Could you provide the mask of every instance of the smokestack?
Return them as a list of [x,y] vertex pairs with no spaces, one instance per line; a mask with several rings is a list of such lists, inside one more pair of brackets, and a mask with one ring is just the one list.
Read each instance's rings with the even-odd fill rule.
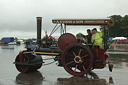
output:
[[41,26],[42,22],[42,17],[37,17],[37,44],[41,45],[41,30],[42,24]]

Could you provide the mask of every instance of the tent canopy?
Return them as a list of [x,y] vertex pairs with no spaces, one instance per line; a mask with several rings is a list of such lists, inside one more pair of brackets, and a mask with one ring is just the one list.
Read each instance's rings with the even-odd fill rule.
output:
[[125,37],[116,37],[111,40],[124,40],[128,38]]

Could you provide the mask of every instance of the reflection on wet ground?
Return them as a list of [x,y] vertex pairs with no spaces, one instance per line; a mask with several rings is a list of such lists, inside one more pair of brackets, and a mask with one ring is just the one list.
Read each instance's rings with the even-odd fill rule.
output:
[[128,55],[116,54],[110,54],[110,57],[109,58],[114,65],[116,65],[113,67],[117,68],[121,68],[125,67],[123,66],[128,67]]
[[94,72],[90,72],[92,73],[85,76],[81,77],[74,76],[70,78],[58,78],[57,81],[58,81],[57,85],[108,85],[108,83],[113,83],[114,83],[112,77],[111,77],[109,82],[108,82],[104,79],[100,79],[98,76],[98,74],[97,76]]
[[118,45],[112,44],[114,45],[110,45],[109,49],[112,50],[118,50],[121,51],[119,50],[124,51],[128,51],[128,44],[124,45]]
[[[66,78],[57,78],[57,80],[54,85],[95,85],[95,84],[98,85],[103,85],[114,84],[112,77],[109,78],[109,82],[108,82],[104,79],[100,79],[98,75],[93,72],[91,72],[91,73],[82,77],[72,76],[74,77]],[[16,84],[19,85],[43,85],[43,82],[46,82],[46,80],[43,80],[44,78],[41,73],[37,71],[38,72],[25,73],[21,73],[16,76]],[[47,82],[47,85],[52,85],[54,84],[48,84]],[[45,83],[44,85],[46,85]]]
[[110,45],[110,46],[107,52],[109,54],[123,54],[128,55],[128,45]]
[[5,45],[0,47],[2,48],[0,49],[10,49],[14,50],[14,45],[9,46],[11,45]]
[[17,84],[20,85],[18,84],[27,85],[25,84],[30,85],[42,85],[43,80],[43,76],[42,75],[38,70],[37,72],[25,73],[19,73],[16,77],[16,84]]
[[[2,47],[0,47],[0,81],[0,85],[128,85],[127,78],[128,80],[128,55],[126,54],[113,54],[114,52],[113,50],[108,52],[110,56],[109,59],[114,65],[113,72],[109,72],[108,68],[108,64],[104,69],[96,69],[92,72],[89,74],[82,77],[79,77],[73,76],[69,74],[65,71],[63,67],[58,67],[57,68],[56,63],[46,66],[42,66],[42,68],[38,70],[40,71],[28,73],[19,73],[16,69],[14,64],[11,63],[13,63],[16,56],[19,52],[19,51],[24,49],[24,46],[14,46],[13,45],[14,49],[9,49],[11,48],[7,46],[6,49]],[[121,52],[119,51],[115,50],[117,51],[115,52]],[[44,57],[48,57],[46,56],[41,56]],[[126,52],[127,54],[127,51]]]
[[107,83],[105,79],[91,79],[84,77],[72,77],[70,78],[66,78],[68,79],[62,78],[58,78],[58,82],[59,81],[56,85],[107,85]]

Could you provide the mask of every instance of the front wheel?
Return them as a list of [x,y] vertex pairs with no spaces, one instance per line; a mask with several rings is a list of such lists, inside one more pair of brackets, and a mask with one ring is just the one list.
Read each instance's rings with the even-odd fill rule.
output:
[[[30,53],[25,53],[25,51],[21,51],[17,56],[15,60],[15,65],[18,71],[23,73],[35,71],[40,68],[41,68],[42,64],[43,61],[41,56],[39,55],[34,54]],[[32,64],[33,64],[33,65],[29,65]],[[27,66],[27,64],[28,64],[28,65]],[[34,65],[34,64],[35,64],[36,65]]]

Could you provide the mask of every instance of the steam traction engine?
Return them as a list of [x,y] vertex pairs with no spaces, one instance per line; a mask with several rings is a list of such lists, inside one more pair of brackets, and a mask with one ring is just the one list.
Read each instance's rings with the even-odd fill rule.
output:
[[[108,57],[109,56],[104,53],[107,51],[108,47],[108,41],[107,43],[108,36],[107,32],[106,25],[108,25],[112,26],[114,23],[112,19],[62,19],[64,20],[60,19],[57,20],[55,19],[51,21],[55,24],[56,24],[51,33],[49,36],[51,36],[56,30],[60,28],[60,32],[61,36],[59,38],[57,42],[56,42],[52,40],[44,39],[42,41],[41,36],[41,29],[42,17],[37,17],[37,43],[35,44],[30,43],[32,42],[27,42],[26,46],[26,50],[22,51],[20,51],[16,58],[14,63],[18,71],[21,72],[25,73],[28,72],[35,71],[40,68],[41,68],[42,65],[45,64],[44,59],[42,59],[41,55],[45,55],[56,56],[52,59],[54,59],[54,61],[58,61],[59,63],[58,67],[59,66],[63,66],[67,72],[73,75],[80,76],[81,76],[89,72],[94,69],[101,69],[105,67],[106,65],[107,60],[106,60]],[[93,25],[103,25],[104,31],[103,41],[104,43],[104,49],[100,49],[96,48],[95,49],[91,48],[89,48],[88,44],[80,43],[78,43],[76,38],[73,34],[69,33],[66,33],[66,26],[70,26],[69,25],[77,26]]]

